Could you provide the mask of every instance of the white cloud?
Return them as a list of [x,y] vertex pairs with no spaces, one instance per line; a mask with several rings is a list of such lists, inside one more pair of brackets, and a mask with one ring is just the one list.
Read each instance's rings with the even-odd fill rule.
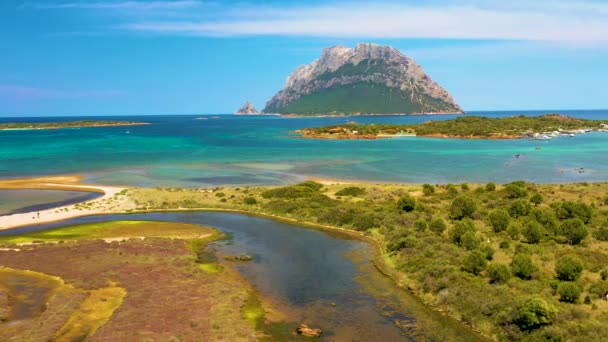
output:
[[142,32],[181,35],[216,36],[254,36],[258,35],[396,39],[403,38],[541,41],[585,45],[608,45],[608,4],[584,1],[542,1],[530,2],[517,1],[506,4],[502,1],[465,1],[432,2],[425,5],[406,3],[355,3],[339,2],[328,5],[257,7],[253,5],[225,8],[216,16],[217,20],[183,21],[170,20],[150,21],[136,21],[120,25],[121,29]]
[[54,4],[36,4],[34,7],[41,9],[91,9],[124,10],[152,10],[175,9],[180,9],[189,8],[201,5],[201,1],[189,0],[176,0],[174,1],[120,1],[88,2],[84,1],[80,2],[66,2]]

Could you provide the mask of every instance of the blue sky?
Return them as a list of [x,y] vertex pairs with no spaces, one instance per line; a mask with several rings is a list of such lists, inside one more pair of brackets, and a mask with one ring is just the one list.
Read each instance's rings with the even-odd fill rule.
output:
[[608,108],[608,2],[568,0],[505,1],[493,0],[364,1],[222,1],[186,0],[158,1],[114,0],[7,0],[0,3],[0,116],[179,114],[231,113],[248,99],[260,109],[283,85],[287,76],[294,68],[317,58],[324,47],[335,45],[354,46],[358,41],[392,45],[418,62],[432,78],[446,88],[465,110],[588,109]]

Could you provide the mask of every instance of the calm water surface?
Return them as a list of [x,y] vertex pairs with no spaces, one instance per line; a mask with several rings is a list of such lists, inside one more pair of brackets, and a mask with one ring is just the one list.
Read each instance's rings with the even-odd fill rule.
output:
[[0,216],[18,213],[34,212],[77,203],[87,201],[101,196],[103,194],[77,191],[51,190],[0,190]]
[[[407,137],[369,141],[335,141],[298,139],[291,131],[301,128],[342,123],[352,120],[362,123],[417,123],[432,120],[453,119],[451,115],[421,116],[385,116],[309,118],[292,118],[222,115],[217,118],[207,115],[205,120],[196,120],[197,116],[143,116],[119,117],[124,120],[145,121],[152,124],[143,126],[21,131],[0,131],[0,178],[73,173],[85,174],[88,183],[147,186],[184,186],[193,187],[218,185],[273,184],[295,182],[310,176],[384,182],[440,183],[451,182],[506,182],[521,179],[535,182],[556,183],[608,180],[608,133],[581,134],[573,138],[558,138],[548,141],[508,140],[468,140]],[[608,119],[608,111],[559,111],[564,114],[591,119]],[[21,121],[55,121],[80,119],[72,118],[0,118],[0,122]],[[552,111],[536,112],[485,112],[472,114],[499,117],[518,114],[537,115]],[[94,117],[93,119],[116,119],[118,117]],[[584,173],[575,172],[577,168],[586,169]]]
[[232,213],[192,212],[188,213],[165,213],[101,216],[80,218],[59,223],[17,229],[10,231],[0,231],[0,235],[51,228],[71,224],[112,220],[160,220],[208,225],[232,235],[231,243],[216,242],[211,247],[225,254],[251,254],[254,258],[252,262],[234,264],[237,268],[269,302],[287,314],[289,319],[297,323],[305,322],[324,331],[323,340],[334,341],[399,341],[403,340],[478,341],[479,337],[462,325],[427,308],[406,292],[394,286],[390,280],[379,273],[371,262],[372,252],[367,244],[345,237],[274,221]]

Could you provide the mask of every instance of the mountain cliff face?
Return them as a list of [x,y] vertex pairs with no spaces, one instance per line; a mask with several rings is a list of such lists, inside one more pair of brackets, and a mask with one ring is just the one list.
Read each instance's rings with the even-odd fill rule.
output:
[[248,101],[246,101],[244,105],[239,109],[235,112],[235,114],[244,115],[252,115],[259,114],[259,113],[252,104]]
[[324,50],[320,58],[309,64],[298,67],[288,78],[284,89],[267,102],[264,113],[294,114],[401,114],[424,113],[462,113],[462,110],[447,91],[429,78],[415,61],[403,55],[397,50],[389,46],[382,46],[374,44],[358,44],[355,49],[342,46],[331,47]]

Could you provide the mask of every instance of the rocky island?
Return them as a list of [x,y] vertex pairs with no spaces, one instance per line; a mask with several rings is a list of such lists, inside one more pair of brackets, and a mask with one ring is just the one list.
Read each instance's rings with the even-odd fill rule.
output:
[[253,104],[248,101],[246,101],[244,105],[233,114],[240,115],[255,115],[260,114],[258,110],[253,106]]
[[0,130],[22,130],[45,129],[79,128],[92,127],[122,126],[127,126],[144,125],[148,123],[142,122],[120,121],[108,121],[86,120],[77,120],[79,121],[59,122],[35,123],[8,123],[0,124]]
[[336,46],[325,49],[320,58],[309,64],[298,67],[288,78],[285,87],[268,102],[262,112],[267,113],[305,115],[409,114],[463,113],[463,111],[448,92],[430,78],[414,60],[405,56],[393,47],[373,44],[358,44],[355,49],[342,46]]
[[547,114],[539,117],[517,116],[498,118],[493,118],[474,116],[459,117],[451,120],[437,121],[430,121],[420,124],[359,124],[352,122],[341,125],[337,125],[303,129],[295,131],[305,138],[330,139],[372,139],[401,136],[418,136],[442,138],[481,139],[516,139],[527,138],[537,140],[547,140],[559,136],[573,136],[577,134],[592,131],[608,130],[608,120],[590,120],[575,118],[557,114]]

